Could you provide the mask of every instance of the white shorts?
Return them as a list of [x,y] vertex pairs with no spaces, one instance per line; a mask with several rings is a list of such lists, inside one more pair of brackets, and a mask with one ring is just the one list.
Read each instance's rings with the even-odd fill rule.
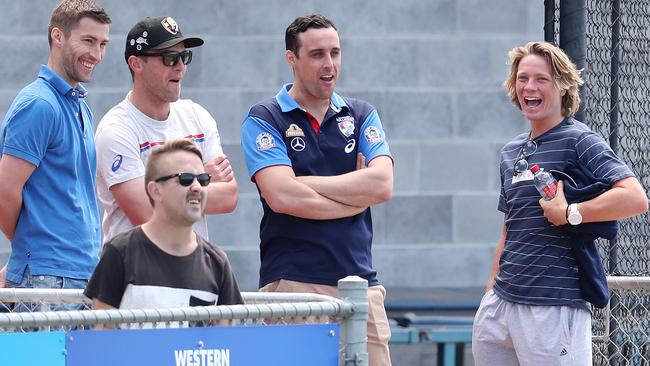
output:
[[484,295],[474,320],[473,328],[472,351],[476,366],[543,365],[592,366],[591,315],[588,310],[564,306],[543,306],[519,304],[506,301],[500,298],[491,290]]

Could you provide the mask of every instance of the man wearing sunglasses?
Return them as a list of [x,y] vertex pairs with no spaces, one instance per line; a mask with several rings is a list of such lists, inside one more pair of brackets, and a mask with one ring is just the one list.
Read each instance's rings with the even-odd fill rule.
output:
[[[504,84],[512,101],[530,123],[530,131],[518,136],[503,147],[500,160],[501,192],[498,207],[505,215],[502,234],[495,253],[492,275],[474,321],[472,349],[476,365],[592,365],[590,302],[602,307],[603,303],[592,296],[593,288],[608,288],[594,239],[603,235],[594,231],[615,220],[619,220],[644,213],[649,208],[646,193],[632,172],[613,152],[603,138],[573,117],[580,104],[578,88],[582,83],[580,72],[560,48],[545,42],[532,42],[510,51],[510,73]],[[556,174],[559,180],[555,197],[547,201],[541,198],[534,185],[530,169],[534,164]],[[602,296],[606,305],[609,296]]]
[[393,187],[393,162],[378,113],[368,102],[340,96],[334,92],[341,65],[341,47],[334,22],[319,14],[297,17],[287,28],[285,35],[286,48],[285,59],[294,72],[294,82],[283,86],[275,97],[267,99],[252,107],[242,126],[242,144],[250,175],[258,187],[264,214],[260,228],[261,250],[260,291],[297,292],[312,292],[336,296],[338,279],[355,274],[369,281],[368,351],[369,366],[391,365],[388,346],[390,331],[384,307],[385,289],[380,285],[372,263],[372,224],[370,206],[390,200]]
[[[104,242],[119,233],[141,224],[150,218],[152,210],[144,191],[144,170],[148,156],[152,148],[174,138],[186,137],[195,142],[202,153],[207,173],[211,174],[210,194],[204,214],[228,213],[233,211],[237,202],[237,186],[229,160],[222,150],[216,122],[204,108],[190,100],[180,99],[181,83],[193,56],[192,48],[200,46],[205,42],[198,37],[184,37],[177,23],[170,17],[148,17],[139,21],[128,33],[125,46],[125,60],[133,78],[133,87],[124,100],[114,107],[102,118],[96,133],[98,162],[98,196],[105,209],[103,224]],[[205,238],[209,237],[205,217],[195,224],[195,231]]]
[[[100,247],[99,214],[95,191],[96,154],[93,133],[93,117],[86,101],[87,92],[82,83],[90,82],[95,67],[103,60],[109,40],[109,27],[111,20],[105,10],[93,2],[85,0],[63,0],[54,8],[48,27],[49,54],[47,64],[40,67],[38,78],[20,91],[6,114],[2,128],[0,174],[0,227],[11,243],[11,253],[6,272],[7,286],[41,288],[83,288],[97,262]],[[4,285],[4,267],[0,272],[0,288]]]
[[243,303],[237,283],[225,253],[194,232],[191,225],[201,220],[209,196],[208,187],[212,178],[204,169],[202,153],[189,138],[169,141],[153,150],[148,160],[144,180],[146,195],[153,209],[152,218],[140,226],[118,235],[105,244],[100,261],[85,291],[86,295],[93,300],[93,309],[119,308],[127,309],[239,304]]

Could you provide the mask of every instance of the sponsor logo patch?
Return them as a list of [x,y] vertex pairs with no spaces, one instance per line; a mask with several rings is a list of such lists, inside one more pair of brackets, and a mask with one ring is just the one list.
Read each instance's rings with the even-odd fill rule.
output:
[[273,136],[269,133],[265,132],[259,134],[256,138],[256,142],[257,150],[263,151],[275,147],[275,144]]
[[295,137],[291,140],[290,144],[291,148],[296,151],[302,151],[305,149],[306,145],[304,140],[300,137]]
[[305,135],[302,129],[296,124],[290,124],[288,128],[285,132],[285,135],[287,138],[292,137],[304,137]]
[[370,126],[365,129],[364,134],[365,137],[368,142],[371,143],[379,142],[384,141],[384,138],[381,131],[376,127],[374,126]]
[[120,168],[123,161],[123,156],[118,154],[119,155],[116,155],[113,162],[111,166],[111,170],[114,172],[115,172]]
[[345,152],[349,154],[349,153],[353,152],[356,145],[356,140],[354,139],[350,139],[346,145],[344,149]]

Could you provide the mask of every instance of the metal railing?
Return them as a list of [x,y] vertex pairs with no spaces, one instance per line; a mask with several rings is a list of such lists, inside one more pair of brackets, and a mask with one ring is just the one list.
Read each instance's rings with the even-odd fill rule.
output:
[[[347,365],[367,366],[367,322],[368,312],[367,281],[354,275],[338,281],[339,298],[316,294],[298,293],[266,293],[246,292],[242,293],[245,305],[209,306],[157,309],[126,309],[90,310],[90,300],[83,295],[82,290],[33,289],[0,289],[0,304],[5,304],[0,315],[0,332],[46,331],[53,330],[86,329],[96,325],[109,325],[118,326],[126,324],[138,327],[148,324],[153,324],[165,326],[203,324],[214,324],[221,321],[227,321],[234,325],[241,324],[295,323],[324,322],[336,321],[341,323],[340,349],[339,356],[340,364]],[[86,310],[58,311],[12,312],[16,305],[30,304],[27,308],[42,310],[58,304],[78,304]]]

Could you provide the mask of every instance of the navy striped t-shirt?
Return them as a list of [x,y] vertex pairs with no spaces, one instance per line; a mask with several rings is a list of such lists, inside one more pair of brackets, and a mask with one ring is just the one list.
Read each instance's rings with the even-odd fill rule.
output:
[[[538,201],[541,197],[534,186],[530,170],[518,176],[514,174],[514,166],[521,154],[523,146],[531,139],[526,132],[505,145],[501,152],[500,174],[501,178],[501,193],[498,209],[505,213],[506,237],[505,246],[500,259],[494,290],[497,295],[506,300],[517,303],[537,305],[562,305],[589,309],[588,303],[582,298],[577,276],[578,270],[571,248],[573,241],[564,231],[550,223],[544,216]],[[537,148],[528,158],[528,167],[537,164],[546,171],[566,172],[569,166],[577,164],[592,172],[594,176],[612,184],[617,181],[634,175],[629,168],[619,160],[601,136],[593,132],[584,124],[572,118],[568,117],[555,127],[534,139]]]

